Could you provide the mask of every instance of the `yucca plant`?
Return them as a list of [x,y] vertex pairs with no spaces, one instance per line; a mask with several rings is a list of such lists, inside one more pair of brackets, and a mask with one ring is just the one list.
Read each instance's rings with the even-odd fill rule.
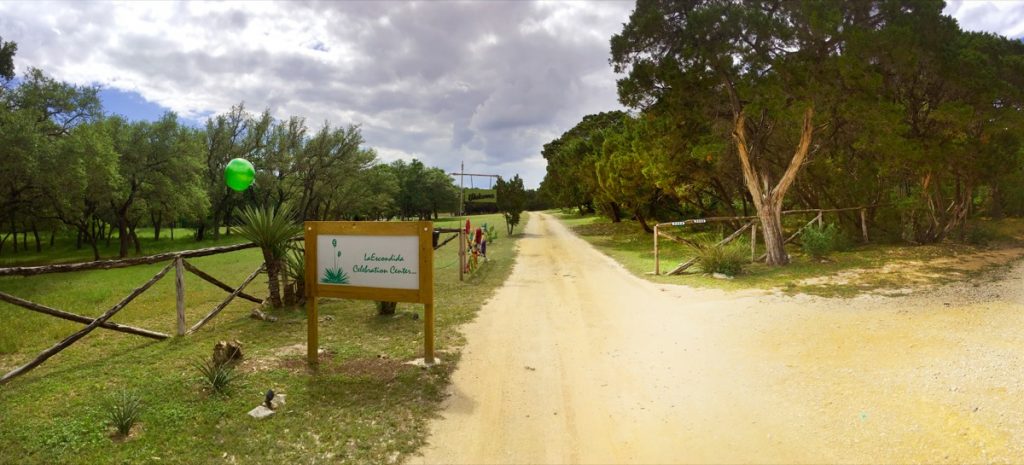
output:
[[729,276],[735,276],[741,273],[744,266],[749,260],[744,247],[741,243],[734,243],[726,245],[718,245],[710,240],[703,240],[695,243],[694,250],[696,254],[697,262],[705,273],[720,273]]
[[293,221],[293,211],[288,207],[283,207],[276,209],[272,207],[245,207],[239,213],[240,225],[235,228],[236,233],[255,243],[261,248],[265,262],[268,279],[269,300],[272,306],[276,308],[282,306],[279,278],[283,259],[290,239],[302,232],[302,226]]
[[228,392],[232,382],[238,378],[233,365],[229,363],[222,363],[218,364],[211,359],[203,359],[196,362],[195,366],[202,376],[202,381],[211,388],[214,393],[220,394],[224,394]]
[[294,290],[296,300],[295,304],[300,304],[304,302],[305,292],[305,262],[304,251],[300,248],[296,248],[291,249],[285,256],[284,265],[285,263],[284,272],[295,285]]
[[128,436],[132,428],[139,420],[142,410],[141,398],[136,393],[129,391],[120,391],[109,400],[107,407],[109,420],[116,429],[119,436],[123,438]]

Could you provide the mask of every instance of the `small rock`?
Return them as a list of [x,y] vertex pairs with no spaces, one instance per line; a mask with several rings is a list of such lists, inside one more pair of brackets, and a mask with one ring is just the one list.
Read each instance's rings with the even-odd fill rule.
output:
[[277,317],[268,314],[262,311],[258,308],[254,308],[250,314],[250,317],[257,320],[260,320],[269,322],[273,322],[277,321]]
[[716,279],[722,279],[729,280],[734,279],[733,277],[720,273],[712,273],[712,277]]
[[252,417],[257,419],[261,419],[266,418],[273,415],[275,411],[270,409],[263,405],[260,405],[248,412],[248,415]]

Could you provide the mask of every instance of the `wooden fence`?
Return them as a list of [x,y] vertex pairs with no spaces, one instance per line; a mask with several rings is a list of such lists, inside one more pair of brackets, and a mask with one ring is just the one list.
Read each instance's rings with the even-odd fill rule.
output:
[[[0,268],[0,276],[29,276],[52,273],[60,273],[98,269],[112,269],[172,261],[150,279],[95,319],[35,303],[0,291],[0,300],[33,311],[55,317],[84,324],[86,326],[45,350],[29,362],[11,371],[0,378],[0,385],[7,383],[12,379],[31,370],[79,340],[97,328],[101,328],[159,340],[169,338],[167,334],[107,321],[167,274],[173,267],[175,271],[176,294],[177,336],[194,333],[215,317],[236,297],[262,304],[263,300],[242,291],[266,267],[263,263],[238,286],[234,288],[209,275],[185,259],[238,251],[257,246],[251,243],[175,252],[118,260],[107,260],[79,263],[24,267],[12,267]],[[185,295],[184,274],[187,271],[229,293],[227,297],[194,325],[186,330],[185,311]]]
[[[697,246],[691,241],[670,235],[660,229],[667,226],[681,227],[714,222],[726,222],[745,221],[744,225],[717,243],[712,247],[719,247],[727,244],[740,237],[748,228],[751,232],[751,262],[760,261],[766,259],[767,253],[757,256],[756,251],[758,218],[754,216],[739,216],[735,217],[714,217],[693,219],[675,222],[659,223],[654,226],[653,239],[653,249],[655,262],[654,275],[660,275],[659,237],[693,246]],[[783,211],[782,215],[803,214],[812,213],[816,214],[810,221],[803,225],[785,240],[783,244],[787,244],[795,239],[809,226],[815,223],[822,227],[824,213],[834,213],[859,210],[862,236],[865,243],[869,241],[867,225],[867,209],[872,207],[865,206],[834,209],[812,209]],[[695,263],[698,258],[694,257],[679,264],[666,274],[670,275],[679,275]]]

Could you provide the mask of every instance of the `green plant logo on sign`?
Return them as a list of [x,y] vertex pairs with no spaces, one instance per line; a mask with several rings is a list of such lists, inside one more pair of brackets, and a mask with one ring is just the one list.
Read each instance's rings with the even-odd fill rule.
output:
[[[335,250],[334,257],[334,266],[326,268],[323,276],[320,281],[321,283],[328,284],[348,284],[349,282],[348,276],[341,267],[339,267],[337,262],[341,255],[341,251]],[[333,239],[331,242],[332,246],[337,250],[337,239]]]

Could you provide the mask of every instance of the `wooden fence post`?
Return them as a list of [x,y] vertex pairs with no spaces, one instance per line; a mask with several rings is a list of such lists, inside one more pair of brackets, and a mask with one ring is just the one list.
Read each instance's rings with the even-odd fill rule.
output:
[[756,223],[752,225],[751,232],[751,261],[752,263],[756,261],[756,247],[757,231],[757,227]]
[[659,231],[659,226],[657,223],[654,227],[654,249],[653,249],[655,265],[654,270],[654,276],[660,275],[659,247],[658,239]]
[[184,273],[183,258],[179,256],[174,259],[176,273],[175,277],[176,291],[177,332],[177,336],[184,336],[186,331],[185,316],[185,294]]
[[866,208],[862,208],[860,211],[860,215],[862,232],[863,240],[865,243],[869,242],[869,238],[868,233],[866,222]]
[[458,255],[459,259],[459,277],[460,281],[464,281],[464,277],[466,262],[466,245],[467,247],[466,239],[464,235],[464,230],[460,228],[459,233],[459,251]]
[[822,227],[823,213],[824,212],[819,210],[818,214],[816,219],[817,219],[818,228],[821,229]]

